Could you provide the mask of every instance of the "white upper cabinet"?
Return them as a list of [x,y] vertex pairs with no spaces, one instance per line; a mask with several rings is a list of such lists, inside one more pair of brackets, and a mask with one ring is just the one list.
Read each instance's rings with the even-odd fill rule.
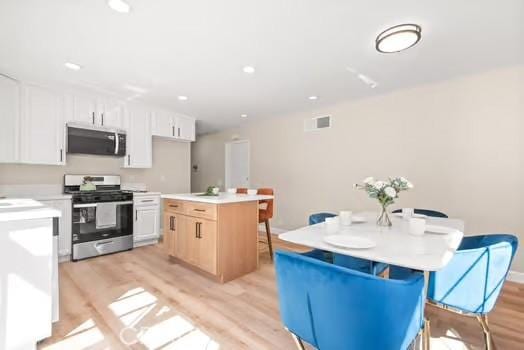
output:
[[123,167],[128,168],[152,168],[152,147],[151,116],[151,110],[144,106],[134,104],[127,106],[124,121],[125,119],[124,126],[127,131],[126,148],[126,155],[124,159]]
[[68,122],[74,122],[92,126],[100,126],[117,128],[121,128],[123,125],[123,104],[116,99],[98,96],[91,94],[79,92],[74,92],[68,99],[67,115],[66,120]]
[[152,132],[153,136],[170,137],[175,137],[175,128],[174,119],[172,113],[166,111],[162,111],[156,110],[153,115],[152,126]]
[[57,165],[65,165],[65,134],[64,111],[64,96],[56,91],[32,85],[22,85],[22,93],[20,137],[21,161],[25,163]]
[[185,116],[178,115],[176,118],[176,137],[181,140],[190,141],[195,141],[195,119]]
[[153,136],[159,136],[184,141],[195,141],[195,121],[193,118],[164,111],[155,111],[153,115]]
[[20,99],[20,85],[17,81],[0,74],[0,158],[0,162],[5,163],[13,163],[18,161],[19,157],[19,139]]
[[70,105],[68,109],[67,122],[75,122],[84,124],[89,125],[97,125],[99,122],[97,115],[97,100],[96,96],[84,93],[79,93],[75,92],[69,99]]
[[98,117],[97,121],[98,121],[100,126],[118,128],[122,128],[123,124],[123,104],[116,99],[108,98],[99,98],[97,105]]

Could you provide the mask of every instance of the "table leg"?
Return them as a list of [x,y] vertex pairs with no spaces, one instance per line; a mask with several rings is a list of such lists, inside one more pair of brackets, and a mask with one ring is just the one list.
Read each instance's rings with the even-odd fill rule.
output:
[[[430,321],[426,317],[424,312],[424,325],[422,341],[424,350],[430,350],[430,342],[431,338],[430,329]],[[429,276],[430,272],[428,271],[424,271],[424,293],[423,291],[424,299],[424,305],[425,307],[425,302],[427,299],[427,294],[429,283]]]

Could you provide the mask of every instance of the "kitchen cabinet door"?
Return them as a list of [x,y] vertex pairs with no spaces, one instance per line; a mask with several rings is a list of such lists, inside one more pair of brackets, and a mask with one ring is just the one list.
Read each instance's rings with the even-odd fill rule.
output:
[[196,239],[198,247],[197,253],[198,255],[197,259],[198,263],[197,266],[203,270],[215,275],[217,272],[217,225],[216,221],[207,220],[199,218],[195,220],[197,235],[197,239]]
[[163,111],[155,111],[153,115],[152,125],[152,132],[153,136],[168,137],[175,137],[175,127],[173,117],[169,112]]
[[195,120],[189,117],[183,116],[176,116],[176,133],[175,137],[181,140],[188,141],[195,141]]
[[117,128],[122,128],[123,110],[122,102],[121,104],[117,99],[105,98],[99,100],[98,107],[98,118],[99,126]]
[[71,203],[71,199],[64,199],[62,200],[40,200],[43,204],[47,206],[55,209],[61,211],[61,216],[59,219],[59,228],[58,253],[59,257],[69,256],[71,254],[72,238],[72,222]]
[[100,123],[99,118],[97,115],[97,98],[93,95],[83,93],[76,92],[70,97],[71,101],[71,107],[69,110],[68,116],[66,118],[66,122],[75,122],[87,125],[97,125]]
[[164,212],[163,217],[163,236],[162,243],[164,251],[173,256],[175,255],[174,250],[174,233],[175,235],[174,218],[175,214],[168,212]]
[[0,162],[5,163],[13,163],[19,161],[19,144],[20,140],[19,130],[20,112],[19,108],[20,104],[20,84],[16,81],[0,74],[0,152]]
[[174,214],[175,220],[174,249],[174,256],[180,259],[192,264],[197,265],[197,250],[195,234],[196,231],[194,229],[195,226],[193,218],[188,217],[184,215]]
[[159,214],[159,206],[136,206],[135,209],[135,220],[133,230],[134,242],[141,241],[158,238],[159,234],[159,222],[158,218]]
[[127,131],[126,150],[123,167],[128,168],[152,168],[152,145],[151,122],[151,113],[146,107],[134,105],[128,108],[126,115],[126,127]]
[[32,85],[24,85],[22,89],[22,100],[21,109],[22,113],[21,126],[21,159],[23,163],[58,165],[65,165],[65,128],[63,112],[64,112],[64,99],[63,95],[52,90]]

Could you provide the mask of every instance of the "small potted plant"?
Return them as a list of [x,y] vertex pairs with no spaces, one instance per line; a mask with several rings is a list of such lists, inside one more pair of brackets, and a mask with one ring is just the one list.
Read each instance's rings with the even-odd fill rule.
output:
[[413,184],[403,177],[390,178],[386,181],[376,180],[372,177],[369,177],[363,180],[363,184],[355,184],[354,188],[366,191],[369,197],[378,200],[381,206],[381,211],[377,219],[377,225],[382,226],[391,226],[392,224],[387,211],[388,206],[394,203],[394,201],[398,196],[399,192],[408,190],[413,188]]

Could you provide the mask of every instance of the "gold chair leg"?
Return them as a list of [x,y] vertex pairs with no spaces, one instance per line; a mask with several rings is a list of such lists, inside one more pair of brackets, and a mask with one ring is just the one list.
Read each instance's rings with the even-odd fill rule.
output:
[[423,349],[426,350],[430,350],[431,331],[430,330],[430,321],[427,319],[425,319],[424,322],[423,341]]
[[494,350],[494,345],[492,341],[491,334],[488,324],[488,319],[487,315],[483,315],[481,316],[477,316],[477,319],[481,325],[484,335],[485,342],[485,346],[486,350]]
[[293,333],[288,330],[288,331],[291,335],[293,338],[298,350],[305,350],[305,347],[301,339]]

